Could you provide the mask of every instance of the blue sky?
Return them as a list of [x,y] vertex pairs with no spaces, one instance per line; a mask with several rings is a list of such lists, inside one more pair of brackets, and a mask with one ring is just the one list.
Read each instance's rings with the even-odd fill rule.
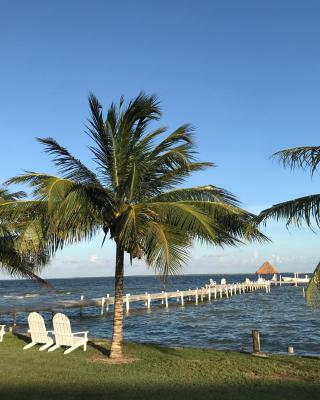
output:
[[[95,93],[105,107],[122,94],[129,98],[134,96],[141,90],[158,95],[162,101],[163,115],[162,124],[172,129],[185,122],[195,125],[199,158],[216,162],[217,168],[196,174],[188,184],[197,185],[211,183],[229,189],[237,195],[245,207],[255,212],[287,199],[319,191],[320,179],[300,172],[291,173],[270,160],[269,156],[279,149],[302,145],[320,144],[320,64],[319,25],[320,3],[316,1],[235,1],[222,0],[172,1],[71,1],[0,0],[0,85],[1,157],[0,182],[26,169],[53,173],[49,160],[33,137],[52,136],[89,164],[88,139],[84,133],[84,123],[88,115],[87,96],[90,91]],[[273,241],[269,244],[220,249],[196,246],[185,273],[254,271],[265,259],[270,259],[282,270],[311,271],[319,258],[319,237],[306,230],[288,232],[281,223],[270,222],[266,231]],[[110,242],[101,250],[98,239],[93,242],[66,249],[43,274],[48,277],[113,275],[114,249]],[[147,272],[143,264],[136,263],[126,268],[126,274],[139,274]]]

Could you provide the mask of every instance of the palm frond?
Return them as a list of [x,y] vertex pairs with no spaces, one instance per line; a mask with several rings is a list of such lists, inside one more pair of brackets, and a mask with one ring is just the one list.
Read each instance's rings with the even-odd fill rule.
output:
[[288,167],[292,169],[297,168],[310,169],[312,175],[315,173],[320,162],[320,146],[309,146],[305,147],[300,147],[292,148],[280,151],[275,153],[272,157],[278,158],[281,163],[282,163],[284,167]]
[[235,206],[239,204],[239,202],[235,196],[227,190],[211,185],[205,186],[200,186],[188,188],[175,189],[161,194],[154,198],[153,201],[200,201],[219,202]]
[[315,223],[319,228],[320,224],[320,194],[316,194],[299,198],[285,202],[277,204],[268,209],[262,211],[258,218],[258,222],[261,222],[271,218],[278,220],[285,219],[287,226],[292,225],[300,227],[305,223],[308,227],[312,228],[312,224]]
[[58,169],[64,178],[69,179],[84,184],[90,184],[101,185],[97,178],[95,174],[86,167],[80,160],[76,158],[65,148],[59,145],[54,139],[50,138],[37,138],[38,141],[45,146],[45,152],[53,156],[53,163]]
[[192,243],[188,237],[180,232],[177,228],[170,227],[160,223],[153,222],[149,222],[147,232],[144,238],[144,250],[147,263],[148,263],[164,281],[168,275],[178,274],[190,256],[189,249]]
[[308,304],[312,306],[319,307],[320,305],[320,263],[319,263],[316,268],[308,284],[306,291],[306,300]]
[[0,187],[0,202],[3,202],[16,200],[24,198],[26,195],[26,193],[22,191],[14,192],[10,192],[8,189]]

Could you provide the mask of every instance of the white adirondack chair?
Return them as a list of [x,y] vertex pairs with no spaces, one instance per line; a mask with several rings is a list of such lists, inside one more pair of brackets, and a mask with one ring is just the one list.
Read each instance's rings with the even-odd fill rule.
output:
[[[82,345],[85,352],[86,350],[88,339],[88,331],[82,332],[72,332],[69,318],[65,315],[61,313],[57,313],[53,318],[53,326],[54,330],[53,332],[55,339],[56,344],[47,351],[53,351],[61,346],[65,346],[69,347],[63,354],[67,354],[71,352]],[[80,337],[76,335],[81,335]]]
[[51,338],[49,334],[53,331],[47,331],[43,317],[37,312],[33,312],[29,314],[28,319],[29,328],[28,332],[30,333],[31,337],[31,343],[27,344],[23,349],[25,350],[30,348],[37,344],[44,344],[39,349],[39,351],[43,351],[54,344],[52,337]]
[[5,335],[5,325],[0,325],[0,342],[4,341],[3,340],[3,336]]

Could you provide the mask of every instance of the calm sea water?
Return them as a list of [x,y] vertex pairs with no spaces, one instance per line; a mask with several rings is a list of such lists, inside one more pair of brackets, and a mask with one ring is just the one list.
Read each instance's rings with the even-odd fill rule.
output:
[[[288,345],[294,346],[296,353],[320,355],[320,311],[307,306],[302,295],[302,287],[272,287],[270,295],[261,291],[196,304],[187,302],[183,308],[173,300],[167,309],[155,303],[148,312],[142,305],[134,306],[125,318],[125,339],[129,341],[182,346],[203,347],[230,350],[251,350],[251,329],[259,329],[262,334],[261,339],[262,351],[285,352]],[[0,281],[0,313],[2,307],[30,305],[38,306],[62,300],[79,300],[82,294],[88,299],[113,294],[113,278],[82,278],[80,279],[56,279],[51,281],[57,291],[51,292],[30,281]],[[126,277],[125,282],[125,293],[158,292],[162,290],[183,290],[202,286],[212,278],[218,281],[224,276],[229,283],[242,281],[246,278],[257,279],[252,275],[185,275],[171,278],[164,288],[162,283],[155,277]],[[83,310],[83,318],[79,319],[79,309],[63,310],[71,319],[73,328],[78,331],[89,330],[92,337],[110,338],[112,331],[112,311],[101,317],[99,308],[88,307]],[[20,313],[17,320],[20,331],[27,331],[26,314]],[[11,324],[11,317],[1,314],[0,323]],[[43,313],[49,330],[51,325],[49,313]]]

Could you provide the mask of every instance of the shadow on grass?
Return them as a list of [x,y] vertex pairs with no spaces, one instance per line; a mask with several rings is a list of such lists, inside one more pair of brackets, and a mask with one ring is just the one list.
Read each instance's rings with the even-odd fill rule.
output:
[[13,335],[19,339],[26,343],[30,343],[31,341],[31,339],[29,335],[18,332],[13,332]]
[[193,385],[185,384],[165,385],[161,384],[153,385],[146,383],[144,385],[136,384],[127,385],[125,375],[123,385],[108,383],[108,377],[106,376],[105,383],[92,386],[83,385],[48,385],[42,386],[36,383],[34,385],[22,386],[16,388],[10,387],[1,387],[1,398],[6,398],[12,400],[80,400],[102,400],[106,399],[117,400],[141,400],[145,399],[160,400],[196,400],[200,399],[231,400],[253,400],[257,399],[262,400],[288,400],[293,398],[297,400],[317,399],[319,394],[319,384],[314,384],[284,383],[280,381],[259,383],[254,384],[250,383],[241,385],[226,384],[222,385]]
[[88,346],[92,347],[94,349],[100,353],[105,356],[109,356],[110,354],[110,350],[103,346],[97,343],[90,341],[88,342]]

